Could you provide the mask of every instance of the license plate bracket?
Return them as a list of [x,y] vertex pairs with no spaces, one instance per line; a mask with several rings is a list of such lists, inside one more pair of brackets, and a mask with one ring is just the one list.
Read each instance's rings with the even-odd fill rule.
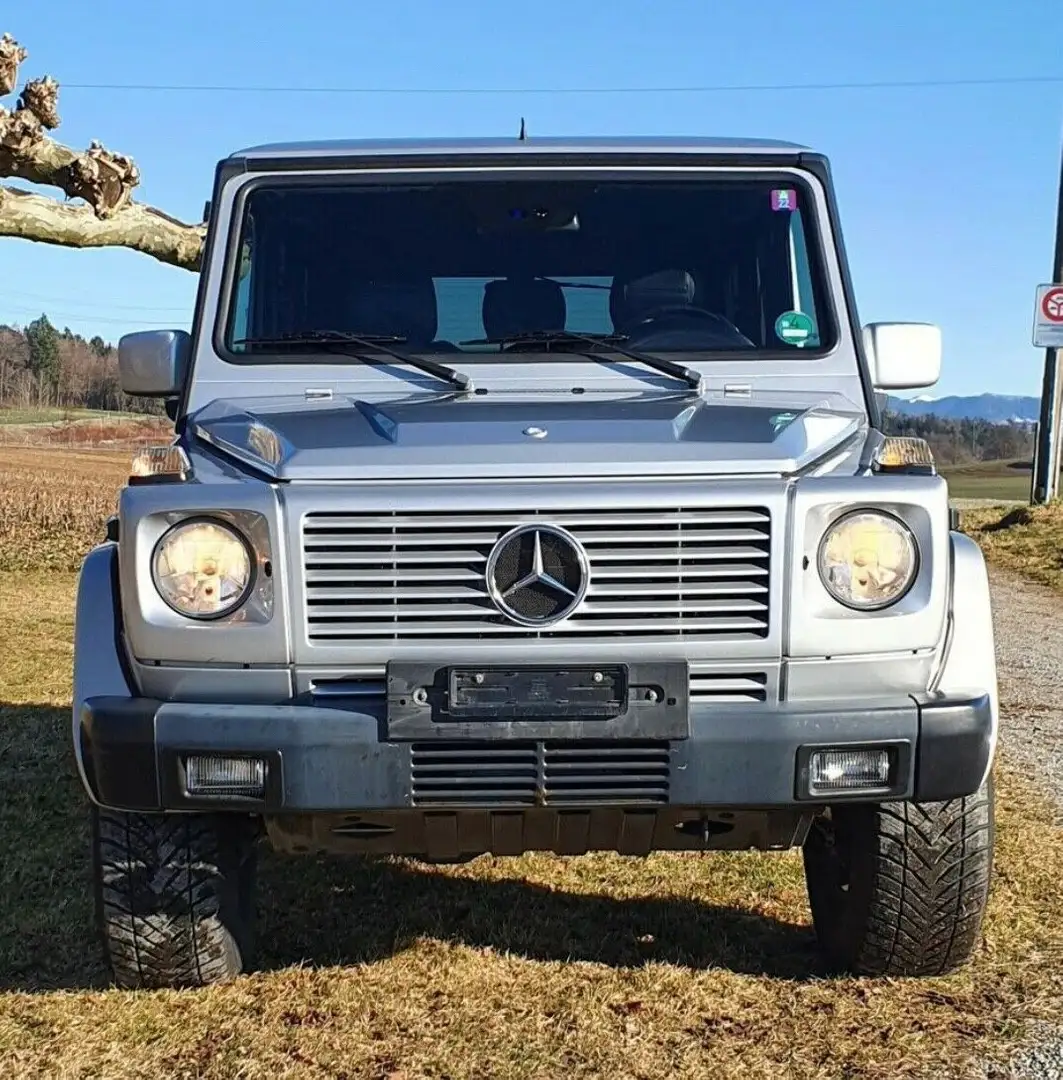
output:
[[686,661],[650,664],[635,663],[527,665],[446,665],[394,662],[387,667],[386,737],[390,739],[467,738],[578,739],[582,738],[679,739],[689,736],[689,673]]

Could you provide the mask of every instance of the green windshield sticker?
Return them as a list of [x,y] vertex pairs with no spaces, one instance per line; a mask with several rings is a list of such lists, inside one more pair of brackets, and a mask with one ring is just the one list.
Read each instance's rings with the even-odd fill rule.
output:
[[775,322],[775,333],[780,339],[789,344],[803,344],[814,332],[814,323],[811,317],[803,312],[795,311],[788,311],[780,315]]

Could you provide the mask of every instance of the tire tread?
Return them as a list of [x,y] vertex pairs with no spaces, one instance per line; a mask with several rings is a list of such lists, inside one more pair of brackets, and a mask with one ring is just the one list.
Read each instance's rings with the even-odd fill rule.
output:
[[241,898],[241,883],[252,856],[253,834],[243,821],[211,815],[148,815],[113,812],[95,808],[93,838],[97,917],[105,952],[116,984],[125,988],[200,987],[228,980],[245,970],[250,960],[251,930]]

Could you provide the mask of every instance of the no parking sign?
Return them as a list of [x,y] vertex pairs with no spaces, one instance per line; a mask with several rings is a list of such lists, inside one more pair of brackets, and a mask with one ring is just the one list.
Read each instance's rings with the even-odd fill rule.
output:
[[1038,285],[1036,296],[1033,331],[1033,346],[1040,348],[1054,348],[1063,347],[1063,285],[1055,284]]

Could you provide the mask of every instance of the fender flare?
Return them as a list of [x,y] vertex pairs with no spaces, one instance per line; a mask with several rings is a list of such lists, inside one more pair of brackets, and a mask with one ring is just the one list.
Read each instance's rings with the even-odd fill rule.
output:
[[73,750],[82,784],[90,799],[95,802],[85,769],[81,722],[84,701],[99,696],[135,697],[134,682],[126,657],[121,624],[117,544],[110,540],[92,549],[84,560],[78,577],[75,606],[72,710],[72,732]]
[[995,760],[999,731],[999,697],[992,604],[987,567],[983,553],[977,543],[964,533],[950,531],[950,578],[947,626],[941,664],[929,688],[950,697],[964,697],[989,694],[991,707],[990,751],[982,784],[987,779]]

